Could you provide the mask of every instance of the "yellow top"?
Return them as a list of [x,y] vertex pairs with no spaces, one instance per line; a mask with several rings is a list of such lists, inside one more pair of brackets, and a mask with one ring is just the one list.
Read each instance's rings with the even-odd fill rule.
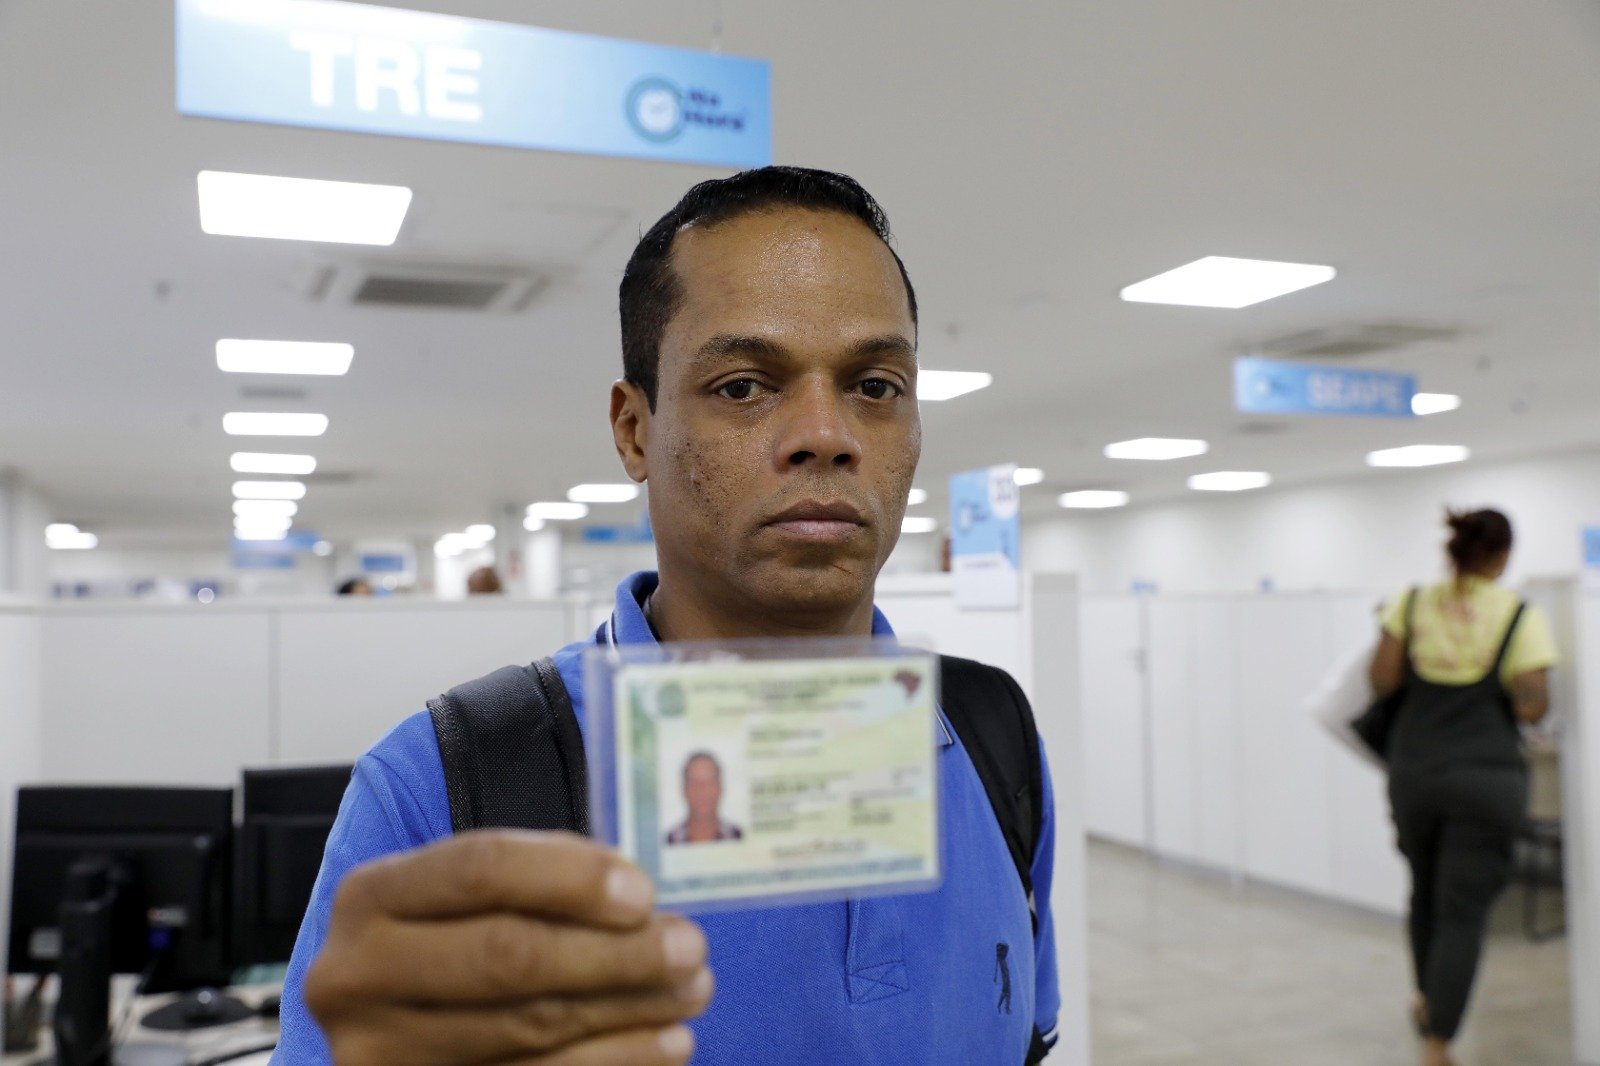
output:
[[[1471,576],[1464,579],[1459,595],[1454,580],[1418,589],[1414,613],[1414,637],[1409,651],[1413,667],[1422,679],[1439,684],[1458,685],[1476,682],[1489,670],[1520,598],[1486,578]],[[1522,673],[1554,665],[1558,659],[1547,620],[1539,607],[1530,604],[1519,622],[1501,669],[1501,682],[1508,687],[1512,678]],[[1405,591],[1390,600],[1381,618],[1384,630],[1399,640],[1405,641]]]

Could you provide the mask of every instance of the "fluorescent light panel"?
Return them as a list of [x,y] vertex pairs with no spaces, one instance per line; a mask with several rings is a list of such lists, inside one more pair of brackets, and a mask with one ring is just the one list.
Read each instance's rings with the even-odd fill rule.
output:
[[545,527],[545,519],[531,516],[526,516],[523,522],[523,527],[526,532],[537,532],[541,530]]
[[216,342],[216,357],[219,370],[235,373],[336,376],[347,374],[353,359],[354,347],[346,343],[234,339],[221,339]]
[[286,515],[278,517],[266,516],[259,516],[239,517],[235,519],[234,526],[236,533],[243,534],[285,532],[292,527],[293,521],[291,517]]
[[945,401],[992,385],[993,378],[991,374],[983,372],[948,371],[924,369],[918,371],[917,386],[917,398],[921,401]]
[[241,499],[300,500],[306,495],[306,487],[303,483],[294,481],[275,481],[241,480],[233,483],[232,488],[234,497]]
[[939,524],[935,518],[923,516],[904,516],[902,523],[902,533],[909,534],[919,534],[935,532]]
[[589,509],[587,505],[575,502],[543,501],[530,504],[526,510],[526,517],[544,520],[556,520],[565,521],[582,519],[587,516]]
[[1191,476],[1186,481],[1190,489],[1200,491],[1235,492],[1251,490],[1266,487],[1271,483],[1271,476],[1265,472],[1247,471],[1219,471]]
[[909,490],[907,502],[909,506],[917,506],[926,502],[928,498],[928,494],[926,490],[914,487]]
[[224,415],[223,422],[224,431],[229,435],[250,436],[321,436],[326,430],[330,421],[326,415],[313,413],[283,413],[231,412]]
[[1128,492],[1116,490],[1079,490],[1065,493],[1058,497],[1058,505],[1067,509],[1102,509],[1117,508],[1127,505],[1131,499]]
[[298,506],[294,501],[285,500],[239,499],[234,501],[232,513],[239,519],[262,517],[289,517],[297,514]]
[[236,528],[234,535],[237,540],[244,541],[264,542],[271,541],[281,541],[287,538],[287,529],[253,528],[242,530]]
[[1461,405],[1461,397],[1453,394],[1435,393],[1417,393],[1413,395],[1412,406],[1413,415],[1425,416],[1457,410]]
[[1124,301],[1238,309],[1328,281],[1336,276],[1336,270],[1330,266],[1212,256],[1207,256],[1122,289],[1120,295]]
[[1018,467],[1014,473],[1014,482],[1018,487],[1039,484],[1044,480],[1044,473],[1042,469],[1036,468]]
[[1140,438],[1109,444],[1104,449],[1104,456],[1112,459],[1166,461],[1203,455],[1210,449],[1205,440],[1161,438]]
[[269,453],[237,452],[230,455],[230,464],[233,471],[240,473],[298,475],[307,475],[313,473],[316,467],[316,459],[309,455]]
[[386,246],[394,243],[413,195],[407,187],[212,171],[200,171],[197,178],[201,227],[206,234]]
[[1405,467],[1420,467],[1449,464],[1464,461],[1470,457],[1470,451],[1467,447],[1458,445],[1413,445],[1374,451],[1365,456],[1367,465],[1380,468]]
[[601,484],[587,483],[577,485],[568,491],[567,497],[570,502],[586,504],[620,503],[635,500],[639,494],[638,485],[631,483]]
[[54,523],[46,525],[45,534],[47,548],[54,550],[88,550],[96,548],[99,540],[95,534],[82,531],[72,523]]
[[487,523],[469,525],[463,533],[469,541],[476,541],[481,544],[493,540],[496,534],[495,526]]

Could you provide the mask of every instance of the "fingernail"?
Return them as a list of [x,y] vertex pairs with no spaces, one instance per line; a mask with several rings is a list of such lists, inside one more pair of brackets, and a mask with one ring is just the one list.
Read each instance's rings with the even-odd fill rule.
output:
[[693,1037],[691,1031],[685,1026],[674,1026],[661,1032],[659,1038],[661,1050],[668,1055],[679,1056],[685,1056],[691,1052],[693,1047]]
[[710,969],[702,968],[690,980],[679,987],[678,992],[679,997],[686,1002],[697,1003],[708,999],[712,991],[713,979]]
[[647,877],[634,866],[614,866],[607,877],[606,886],[607,897],[616,905],[630,911],[642,911],[649,907],[652,894],[652,887]]
[[668,927],[664,933],[663,946],[664,955],[668,966],[674,969],[688,969],[699,965],[704,961],[706,948],[703,936],[695,926],[685,923],[676,923]]

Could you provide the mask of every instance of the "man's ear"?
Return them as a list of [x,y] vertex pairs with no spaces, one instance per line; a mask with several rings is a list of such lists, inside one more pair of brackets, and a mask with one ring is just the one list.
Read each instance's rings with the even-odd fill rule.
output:
[[631,381],[619,380],[613,383],[610,395],[610,416],[615,446],[626,473],[634,482],[645,482],[648,478],[646,454],[649,436],[651,412],[648,401],[642,389]]

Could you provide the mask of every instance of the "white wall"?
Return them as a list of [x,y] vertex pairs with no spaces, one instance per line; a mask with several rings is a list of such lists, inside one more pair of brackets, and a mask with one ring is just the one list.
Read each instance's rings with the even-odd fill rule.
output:
[[44,542],[44,529],[53,519],[48,500],[33,486],[13,471],[0,469],[0,593],[34,596],[43,595],[47,587],[47,549]]
[[1097,596],[1082,600],[1081,643],[1085,806],[1089,832],[1180,860],[1393,914],[1402,913],[1405,885],[1404,866],[1393,850],[1381,776],[1342,749],[1316,725],[1301,703],[1349,650],[1374,639],[1371,599],[1363,594],[1296,594]]
[[1572,991],[1575,1058],[1587,1066],[1600,1066],[1600,956],[1600,590],[1591,588],[1559,595],[1558,603],[1568,606],[1568,610],[1552,610],[1562,648],[1573,648],[1567,667],[1557,672],[1556,698],[1566,705],[1563,709],[1561,759],[1563,771],[1567,918]]
[[1136,581],[1155,582],[1162,592],[1256,591],[1265,577],[1280,590],[1351,589],[1391,590],[1444,573],[1444,507],[1493,506],[1508,513],[1518,537],[1508,580],[1577,573],[1581,564],[1580,527],[1600,524],[1600,452],[1589,451],[1499,464],[1473,462],[1426,471],[1374,471],[1349,482],[1221,496],[1195,493],[1192,499],[1105,512],[1075,512],[1023,524],[1023,557],[1028,568],[1081,573],[1086,594],[1125,592]]
[[[14,608],[0,602],[0,916],[9,915],[15,791],[17,786],[40,779],[40,720],[41,716],[38,619],[32,607],[23,605]],[[9,922],[0,921],[0,959],[5,958]]]

